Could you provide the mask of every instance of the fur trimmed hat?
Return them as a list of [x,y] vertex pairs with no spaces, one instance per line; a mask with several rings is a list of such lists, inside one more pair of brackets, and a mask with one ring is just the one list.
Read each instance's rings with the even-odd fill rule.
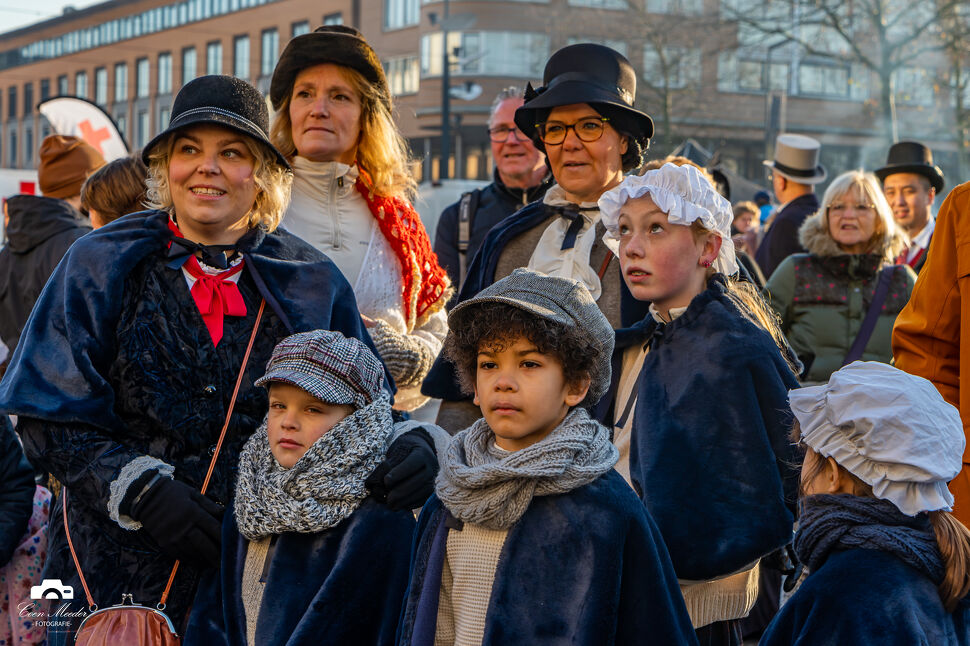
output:
[[351,68],[363,75],[366,80],[379,89],[382,101],[390,109],[390,94],[383,68],[377,55],[358,30],[345,25],[324,25],[312,32],[295,37],[288,44],[280,56],[271,80],[270,97],[274,110],[279,111],[291,92],[297,76],[302,70],[319,64],[332,63]]

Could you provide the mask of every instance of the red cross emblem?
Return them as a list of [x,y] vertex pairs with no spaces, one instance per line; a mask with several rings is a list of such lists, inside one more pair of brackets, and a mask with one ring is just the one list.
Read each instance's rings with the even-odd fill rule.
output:
[[84,120],[78,125],[82,138],[86,141],[103,155],[102,143],[110,138],[110,132],[106,126],[94,131],[90,120]]

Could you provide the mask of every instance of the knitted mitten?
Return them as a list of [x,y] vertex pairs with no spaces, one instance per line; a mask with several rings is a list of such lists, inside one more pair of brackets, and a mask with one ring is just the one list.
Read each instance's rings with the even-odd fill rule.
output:
[[419,386],[429,371],[436,356],[421,340],[410,335],[398,333],[385,321],[377,320],[375,326],[368,329],[381,358],[387,366],[398,388],[409,388]]

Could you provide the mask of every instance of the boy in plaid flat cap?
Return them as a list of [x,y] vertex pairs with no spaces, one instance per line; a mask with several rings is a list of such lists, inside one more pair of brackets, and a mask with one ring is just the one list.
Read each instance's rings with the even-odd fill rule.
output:
[[254,382],[270,391],[267,419],[246,444],[241,454],[234,506],[223,523],[221,572],[212,574],[200,586],[186,636],[186,645],[249,644],[391,644],[407,583],[409,548],[415,521],[410,511],[393,511],[369,497],[365,481],[383,459],[394,430],[382,364],[362,342],[333,331],[319,330],[289,336],[275,347],[264,376]]

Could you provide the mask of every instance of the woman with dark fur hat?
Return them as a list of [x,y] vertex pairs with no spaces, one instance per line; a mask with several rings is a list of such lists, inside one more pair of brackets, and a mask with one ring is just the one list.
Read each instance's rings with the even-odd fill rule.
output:
[[[57,502],[51,516],[60,520],[65,503],[73,548],[94,602],[103,607],[122,602],[122,593],[149,607],[159,602],[176,559],[180,561],[165,611],[178,628],[193,597],[201,570],[219,563],[220,518],[233,490],[240,449],[257,428],[267,407],[266,391],[252,386],[278,341],[292,333],[328,328],[370,344],[349,285],[333,263],[303,241],[279,228],[292,176],[288,161],[268,142],[268,111],[258,90],[230,76],[203,76],[185,85],[174,101],[170,126],[147,145],[142,154],[149,171],[149,202],[156,209],[128,215],[87,235],[72,246],[43,291],[0,388],[0,411],[17,415],[27,454],[36,467],[49,471],[70,493]],[[62,523],[53,523],[45,575],[81,590],[81,583]],[[206,495],[199,494],[234,396],[235,404]]]
[[[525,104],[516,111],[515,122],[544,151],[556,182],[541,201],[528,205],[492,229],[470,267],[458,301],[464,301],[519,267],[579,280],[588,288],[602,311],[614,328],[641,319],[647,312],[629,296],[616,262],[602,240],[604,233],[597,204],[600,195],[621,182],[625,173],[640,166],[653,131],[652,118],[634,107],[636,72],[626,58],[610,48],[595,44],[576,44],[557,51],[546,64],[542,88],[527,88]],[[460,393],[452,366],[439,359],[424,384],[424,393],[444,399],[437,423],[454,432],[471,424],[481,413]]]
[[451,295],[450,281],[435,257],[425,228],[409,201],[415,190],[406,143],[393,123],[390,93],[379,57],[356,29],[340,25],[323,27],[292,39],[282,54],[272,77],[270,96],[277,115],[271,131],[273,142],[294,166],[292,201],[284,217],[284,226],[332,259],[353,287],[359,307],[375,343],[398,388],[394,408],[411,411],[427,401],[419,389],[448,331],[444,307]]

